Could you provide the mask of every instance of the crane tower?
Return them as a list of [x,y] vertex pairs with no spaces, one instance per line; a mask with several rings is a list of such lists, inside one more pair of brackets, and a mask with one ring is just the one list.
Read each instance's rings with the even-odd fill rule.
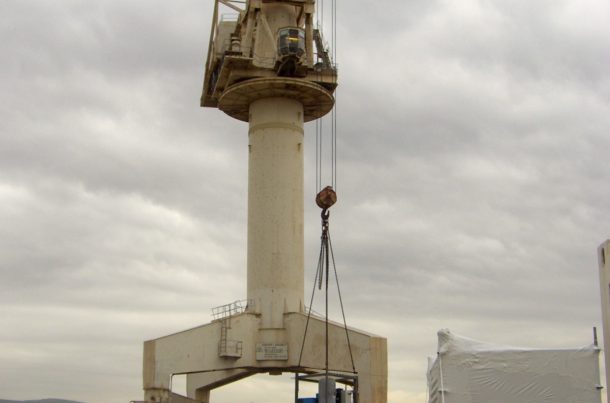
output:
[[[324,44],[321,33],[314,25],[315,0],[251,0],[245,1],[215,0],[205,73],[201,106],[218,108],[231,117],[249,123],[247,275],[247,299],[244,304],[234,303],[221,306],[214,311],[215,319],[210,323],[144,343],[143,383],[146,403],[209,402],[213,389],[258,373],[314,373],[325,368],[324,342],[329,344],[329,356],[326,368],[338,373],[357,373],[358,403],[385,403],[387,399],[387,343],[385,338],[348,328],[353,360],[352,364],[346,341],[346,329],[331,322],[326,339],[324,318],[310,316],[307,338],[303,342],[307,316],[304,306],[303,163],[304,123],[322,117],[334,107],[333,93],[337,85],[337,71]],[[171,377],[178,374],[187,374],[187,397],[171,392]],[[232,17],[222,13],[223,9],[232,12]]]

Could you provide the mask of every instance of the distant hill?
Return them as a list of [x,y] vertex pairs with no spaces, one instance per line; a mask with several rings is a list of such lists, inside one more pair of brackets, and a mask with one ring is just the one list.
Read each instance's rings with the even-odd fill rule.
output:
[[6,400],[0,399],[0,403],[84,403],[82,402],[73,401],[67,400],[57,399],[53,399],[31,400],[20,401],[14,400]]

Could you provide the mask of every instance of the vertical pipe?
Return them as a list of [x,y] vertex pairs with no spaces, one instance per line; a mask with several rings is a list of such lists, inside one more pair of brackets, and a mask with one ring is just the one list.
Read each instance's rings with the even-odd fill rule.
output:
[[610,390],[607,385],[610,385],[610,259],[608,258],[610,249],[610,240],[608,240],[600,245],[598,249],[599,273],[599,280],[600,284],[602,316],[603,332],[603,340],[606,374],[606,391],[608,400],[610,401]]

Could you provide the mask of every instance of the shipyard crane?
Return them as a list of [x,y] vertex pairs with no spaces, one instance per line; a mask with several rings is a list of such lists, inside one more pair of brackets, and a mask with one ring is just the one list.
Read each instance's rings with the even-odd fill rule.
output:
[[[259,373],[275,375],[286,372],[309,379],[323,373],[339,383],[357,385],[356,401],[360,403],[385,403],[387,399],[387,343],[385,338],[339,325],[307,312],[304,303],[303,158],[304,123],[323,117],[332,110],[335,100],[333,94],[337,86],[337,70],[328,48],[324,44],[321,27],[315,20],[316,0],[251,0],[245,1],[215,0],[200,104],[204,107],[218,108],[231,117],[248,123],[248,226],[247,249],[247,299],[242,303],[228,303],[213,310],[214,320],[209,324],[144,342],[143,373],[144,403],[209,403],[214,389]],[[180,396],[171,390],[172,375],[187,375],[187,396]],[[330,398],[321,395],[319,403],[330,403]],[[345,339],[346,330],[351,344],[350,352]]]

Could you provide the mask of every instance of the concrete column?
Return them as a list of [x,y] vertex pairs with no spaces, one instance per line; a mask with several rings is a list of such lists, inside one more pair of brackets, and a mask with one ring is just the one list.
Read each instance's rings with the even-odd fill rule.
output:
[[209,389],[201,388],[196,391],[196,399],[200,401],[202,403],[209,403],[210,401],[210,391]]
[[304,285],[303,182],[303,106],[299,101],[283,98],[265,98],[252,102],[249,111],[249,168],[248,211],[247,292],[250,310],[262,314],[262,328],[282,328],[284,312],[301,312],[303,308]]
[[610,390],[607,385],[610,385],[610,240],[608,240],[600,245],[598,250],[600,285],[601,297],[604,344],[603,343],[605,360],[606,378],[606,392],[608,397],[608,401],[610,401]]

